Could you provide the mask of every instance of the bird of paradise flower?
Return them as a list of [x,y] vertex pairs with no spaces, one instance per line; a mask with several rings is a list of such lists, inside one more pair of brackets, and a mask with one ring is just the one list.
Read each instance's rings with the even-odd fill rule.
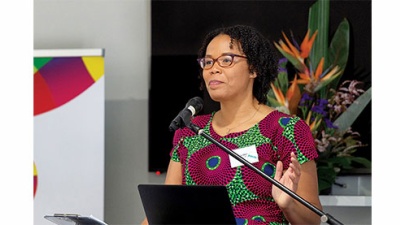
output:
[[[329,1],[317,1],[310,9],[309,28],[300,46],[292,36],[291,42],[283,31],[283,40],[273,43],[277,49],[284,57],[279,62],[279,72],[276,80],[271,84],[271,90],[267,96],[267,104],[283,112],[301,117],[309,126],[315,140],[316,146],[319,152],[318,164],[318,179],[320,191],[328,188],[334,183],[336,175],[342,168],[351,168],[351,161],[358,162],[366,167],[370,167],[370,161],[364,158],[352,156],[356,149],[364,145],[356,140],[360,134],[351,130],[351,126],[361,112],[371,100],[371,87],[366,91],[356,87],[360,82],[356,81],[345,81],[338,87],[338,83],[342,75],[347,62],[349,47],[349,25],[346,19],[342,21],[333,37],[329,49],[327,42],[328,29],[326,25],[328,20]],[[288,62],[296,69],[293,79],[289,82]]]

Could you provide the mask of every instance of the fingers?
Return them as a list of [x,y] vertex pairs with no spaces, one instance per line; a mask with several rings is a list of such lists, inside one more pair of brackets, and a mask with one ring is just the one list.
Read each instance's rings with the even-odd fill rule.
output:
[[296,175],[300,176],[301,172],[301,166],[294,152],[292,152],[291,155],[291,163],[290,167],[293,169],[296,174]]
[[283,165],[281,161],[278,161],[276,167],[276,172],[274,178],[276,180],[280,180],[282,176],[283,170]]
[[288,168],[285,172],[284,174],[283,169],[283,165],[281,161],[278,161],[276,167],[276,173],[274,178],[277,180],[280,180],[286,173],[293,182],[294,182],[300,177],[301,173],[301,166],[297,159],[296,154],[293,152],[291,152],[291,163],[290,163]]
[[297,178],[298,180],[301,174],[301,166],[297,159],[297,158],[294,152],[292,152],[291,155],[291,162],[288,169],[290,171],[289,176],[294,183]]

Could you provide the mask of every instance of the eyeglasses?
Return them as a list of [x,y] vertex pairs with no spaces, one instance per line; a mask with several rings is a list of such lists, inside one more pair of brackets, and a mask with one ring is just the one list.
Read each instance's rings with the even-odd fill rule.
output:
[[199,64],[202,69],[211,69],[215,62],[217,62],[219,66],[223,67],[227,67],[233,64],[234,58],[235,57],[247,58],[248,57],[234,54],[228,54],[226,55],[222,55],[215,59],[214,59],[210,57],[206,57],[197,59],[197,60]]

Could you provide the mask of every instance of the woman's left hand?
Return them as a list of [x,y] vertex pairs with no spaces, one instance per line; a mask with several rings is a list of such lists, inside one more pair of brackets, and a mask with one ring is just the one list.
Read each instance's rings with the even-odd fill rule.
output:
[[[274,179],[294,192],[298,191],[297,190],[301,174],[301,166],[297,159],[297,157],[293,151],[291,154],[291,162],[287,170],[283,172],[283,165],[281,161],[278,161],[276,168],[276,173]],[[272,190],[272,195],[275,201],[281,209],[285,209],[289,207],[294,200],[294,199],[279,188],[273,185]]]

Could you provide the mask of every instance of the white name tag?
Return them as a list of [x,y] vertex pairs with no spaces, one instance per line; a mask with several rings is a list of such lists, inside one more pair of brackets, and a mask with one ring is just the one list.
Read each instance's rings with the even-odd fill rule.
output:
[[[232,150],[243,158],[251,163],[254,163],[259,162],[258,156],[255,145],[251,145],[253,146],[250,146],[238,149]],[[232,168],[240,166],[244,165],[243,164],[230,155],[229,156],[231,167]]]

